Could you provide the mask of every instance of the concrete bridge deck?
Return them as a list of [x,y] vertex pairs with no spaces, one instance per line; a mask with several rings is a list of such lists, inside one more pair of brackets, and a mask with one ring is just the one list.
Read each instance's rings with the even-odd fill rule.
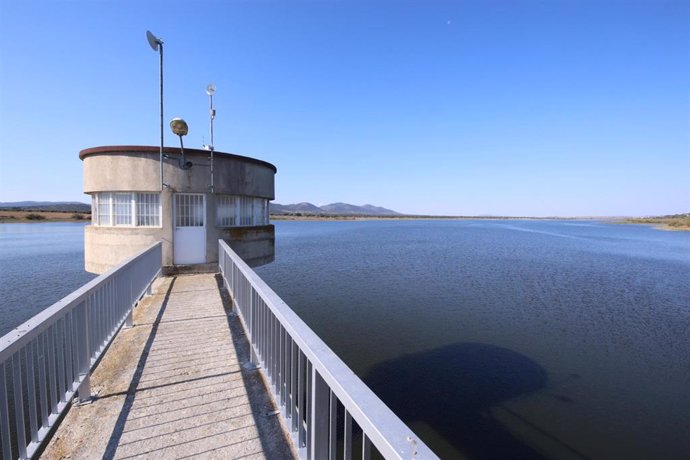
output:
[[249,359],[249,348],[237,316],[228,315],[227,300],[214,275],[204,274],[161,278],[156,282],[153,295],[144,299],[134,311],[134,328],[121,330],[91,377],[92,393],[96,395],[93,403],[71,408],[43,453],[42,458],[105,458],[110,459],[151,458],[165,459],[178,458],[296,458],[296,452],[283,427],[261,374],[241,366]]

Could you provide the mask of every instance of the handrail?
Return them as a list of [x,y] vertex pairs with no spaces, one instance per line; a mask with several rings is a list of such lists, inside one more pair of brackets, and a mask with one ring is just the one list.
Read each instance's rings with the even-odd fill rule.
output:
[[232,297],[233,306],[241,319],[251,346],[251,362],[262,367],[301,457],[309,459],[336,459],[336,446],[343,445],[344,459],[350,459],[359,431],[352,426],[353,419],[361,431],[362,459],[369,459],[372,444],[386,459],[433,459],[438,458],[354,373],[223,240],[219,240],[219,266],[225,285]]
[[0,441],[2,458],[32,458],[48,435],[76,393],[80,401],[90,400],[90,374],[100,357],[123,324],[131,325],[132,311],[137,302],[150,289],[150,285],[161,274],[162,244],[157,242],[76,290],[0,338]]

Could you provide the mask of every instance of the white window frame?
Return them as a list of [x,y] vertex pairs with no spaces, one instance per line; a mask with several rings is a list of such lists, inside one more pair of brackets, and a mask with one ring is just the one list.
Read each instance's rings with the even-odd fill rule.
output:
[[[111,196],[110,192],[99,192],[97,199],[97,220],[99,226],[104,226],[108,227],[112,226],[112,203]],[[104,218],[107,214],[108,222],[103,224],[102,214]],[[101,209],[103,206],[107,207],[107,213],[103,213]],[[104,201],[107,196],[107,205]]]
[[[149,228],[158,228],[162,226],[162,208],[161,197],[160,193],[152,192],[134,192],[133,195],[134,204],[133,205],[133,215],[136,220],[133,221],[136,227]],[[157,215],[155,216],[158,222],[157,224],[151,225],[139,225],[139,206],[141,203],[139,195],[146,195],[155,196],[158,198]],[[153,218],[154,216],[147,215],[146,218],[149,219]],[[151,209],[149,204],[147,202],[147,209]]]
[[[269,206],[268,199],[260,197],[241,195],[222,195],[216,195],[216,203],[215,207],[216,213],[216,227],[221,228],[255,226],[263,226],[269,224]],[[234,200],[234,223],[226,224],[223,220],[220,212],[221,200]]]
[[[152,192],[96,192],[92,194],[92,225],[106,227],[123,227],[162,228],[162,199],[160,193]],[[153,206],[148,209],[156,209],[157,216],[147,215],[147,219],[157,218],[158,225],[138,225],[139,213],[138,215],[139,200],[138,202],[139,195],[154,195],[158,197],[158,207]],[[122,198],[123,195],[128,196],[130,223],[117,223],[115,211],[117,197]],[[107,214],[108,222],[105,226],[102,222],[100,208],[103,203],[103,198],[107,196],[108,202],[108,210]],[[105,212],[102,217],[105,217]]]
[[[220,228],[235,227],[238,223],[238,209],[239,197],[235,195],[222,195],[216,195],[216,226]],[[221,203],[227,212],[226,215],[221,215],[220,211],[221,209]],[[228,223],[225,223],[223,219],[227,219]]]
[[[118,227],[131,227],[135,226],[133,206],[133,194],[130,192],[113,192],[111,195],[111,225]],[[127,223],[118,223],[118,218],[127,218],[127,215],[129,215]],[[115,210],[121,207],[124,207],[124,213],[116,213]],[[123,199],[122,203],[119,199]]]

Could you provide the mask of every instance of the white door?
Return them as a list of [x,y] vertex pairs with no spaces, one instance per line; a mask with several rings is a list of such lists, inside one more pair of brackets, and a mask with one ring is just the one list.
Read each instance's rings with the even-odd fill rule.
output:
[[174,235],[174,265],[206,263],[206,249],[205,202],[203,194],[175,194],[174,217],[175,226]]

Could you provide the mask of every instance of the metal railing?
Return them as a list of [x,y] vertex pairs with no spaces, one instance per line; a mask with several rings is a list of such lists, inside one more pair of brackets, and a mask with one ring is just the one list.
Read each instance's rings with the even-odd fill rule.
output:
[[131,325],[132,309],[161,272],[161,243],[158,242],[100,276],[46,309],[0,339],[0,438],[2,459],[32,458],[76,393],[80,401],[90,400],[90,372],[123,323]]
[[219,240],[219,265],[225,286],[231,294],[233,307],[241,319],[251,345],[251,362],[262,367],[301,458],[318,460],[342,458],[351,460],[354,448],[361,450],[361,459],[370,459],[373,448],[386,459],[428,459],[437,457],[354,373],[288,306],[224,241]]

